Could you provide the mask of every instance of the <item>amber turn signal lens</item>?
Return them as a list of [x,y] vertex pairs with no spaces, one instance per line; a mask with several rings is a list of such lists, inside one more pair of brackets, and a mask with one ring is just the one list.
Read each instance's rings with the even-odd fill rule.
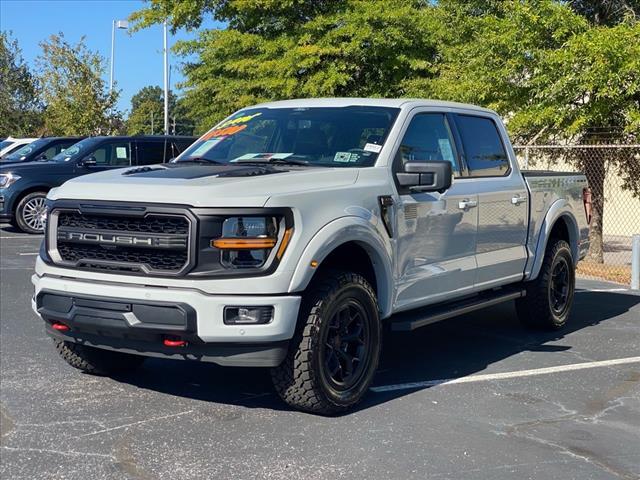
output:
[[276,239],[270,238],[220,238],[211,241],[211,246],[218,249],[227,250],[249,250],[268,249],[273,248],[276,244]]
[[293,229],[291,228],[287,228],[283,236],[282,242],[277,252],[277,258],[279,261],[282,257],[287,247],[293,233]]

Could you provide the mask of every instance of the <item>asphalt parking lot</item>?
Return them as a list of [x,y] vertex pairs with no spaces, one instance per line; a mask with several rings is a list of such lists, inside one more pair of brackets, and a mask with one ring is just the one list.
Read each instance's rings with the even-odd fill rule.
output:
[[522,328],[515,319],[512,305],[507,304],[423,328],[413,333],[386,334],[382,365],[371,392],[357,410],[340,417],[326,418],[293,411],[282,405],[271,388],[268,370],[236,369],[176,361],[148,360],[138,373],[118,378],[91,377],[76,371],[59,359],[30,306],[32,270],[41,238],[19,234],[4,224],[0,230],[0,433],[0,477],[8,479],[90,478],[131,479],[179,478],[316,479],[469,479],[640,479],[640,297],[614,284],[580,280],[572,317],[566,330],[556,333],[532,333]]

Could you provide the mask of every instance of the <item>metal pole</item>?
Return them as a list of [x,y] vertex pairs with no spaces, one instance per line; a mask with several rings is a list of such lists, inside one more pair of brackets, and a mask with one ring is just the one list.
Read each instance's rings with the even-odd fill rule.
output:
[[112,28],[111,51],[111,60],[110,71],[109,90],[110,95],[111,93],[113,88],[114,66],[114,57],[115,35],[115,29],[116,21],[112,19]]
[[526,147],[525,148],[524,167],[524,169],[528,169],[529,165],[529,150],[528,146]]
[[640,290],[640,233],[632,236],[632,253],[631,284],[631,289],[636,290]]
[[168,68],[168,50],[167,27],[167,23],[165,19],[163,26],[164,30],[164,134],[167,135],[169,134],[169,91]]

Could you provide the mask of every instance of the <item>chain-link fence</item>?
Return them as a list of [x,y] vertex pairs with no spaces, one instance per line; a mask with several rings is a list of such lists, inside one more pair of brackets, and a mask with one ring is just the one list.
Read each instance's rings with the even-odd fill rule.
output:
[[631,281],[631,269],[632,235],[640,233],[640,145],[599,145],[544,145],[516,146],[515,150],[522,169],[536,170],[579,171],[586,174],[592,193],[592,218],[590,238],[591,246],[589,254],[577,267],[580,275],[614,281],[627,284]]

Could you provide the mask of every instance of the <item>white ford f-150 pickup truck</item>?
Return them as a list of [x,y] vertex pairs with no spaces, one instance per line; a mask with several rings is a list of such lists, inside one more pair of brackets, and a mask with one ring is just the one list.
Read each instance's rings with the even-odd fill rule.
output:
[[405,331],[489,305],[515,300],[519,318],[531,327],[560,328],[567,322],[574,295],[575,264],[588,250],[589,211],[587,182],[583,175],[546,172],[520,172],[506,131],[496,112],[473,106],[433,100],[350,99],[285,100],[246,108],[222,121],[169,164],[114,169],[73,179],[49,192],[46,234],[32,279],[35,289],[32,308],[41,317],[61,356],[72,366],[93,374],[110,374],[138,367],[147,356],[205,361],[222,365],[271,367],[274,387],[283,400],[298,409],[325,414],[343,411],[359,401],[371,385],[379,360],[383,327]]

